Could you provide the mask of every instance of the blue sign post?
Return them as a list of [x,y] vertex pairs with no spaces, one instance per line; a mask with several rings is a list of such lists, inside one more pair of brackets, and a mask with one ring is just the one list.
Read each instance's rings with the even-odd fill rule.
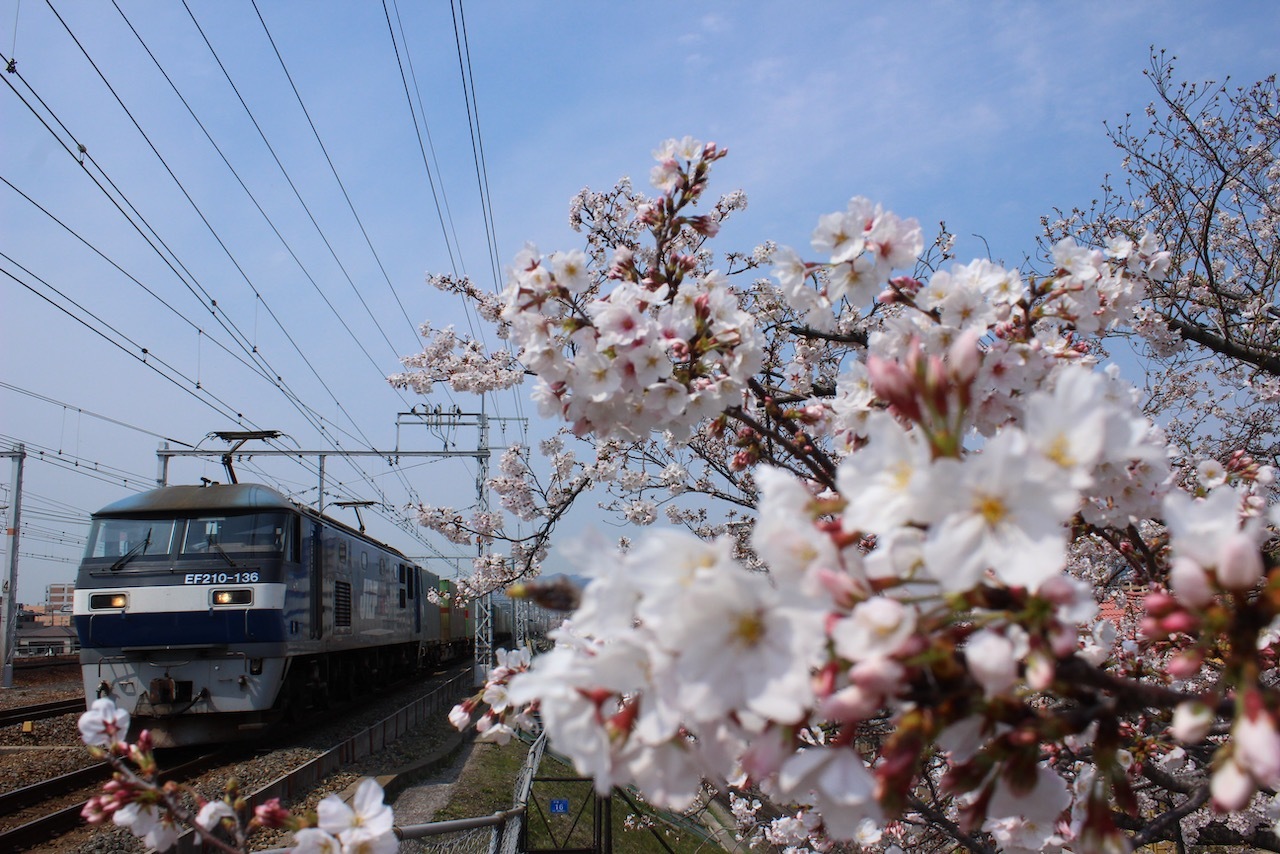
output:
[[550,813],[554,815],[560,814],[566,816],[569,812],[569,799],[564,799],[554,798],[550,800]]

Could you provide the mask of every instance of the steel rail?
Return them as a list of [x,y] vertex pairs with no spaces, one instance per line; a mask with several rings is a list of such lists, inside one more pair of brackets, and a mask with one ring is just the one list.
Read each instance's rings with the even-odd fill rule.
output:
[[59,701],[14,708],[0,711],[0,726],[7,726],[24,722],[50,718],[67,714],[84,712],[87,708],[83,696],[71,700]]

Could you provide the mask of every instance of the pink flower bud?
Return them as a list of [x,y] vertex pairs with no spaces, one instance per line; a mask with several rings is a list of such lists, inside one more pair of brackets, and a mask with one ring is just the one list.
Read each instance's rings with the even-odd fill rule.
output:
[[877,692],[867,691],[855,685],[850,685],[822,700],[819,704],[819,714],[826,720],[845,722],[851,722],[863,720],[875,714],[881,706],[884,697]]
[[1259,551],[1251,536],[1241,532],[1230,536],[1221,547],[1217,569],[1217,577],[1220,584],[1227,589],[1235,591],[1247,591],[1256,585],[1263,575],[1264,567]]
[[1060,659],[1069,657],[1078,650],[1078,631],[1073,627],[1059,625],[1051,629],[1050,642],[1053,654]]
[[290,816],[290,811],[282,806],[279,798],[273,798],[256,807],[254,811],[254,818],[258,825],[269,828],[278,828],[283,826]]
[[[840,669],[838,663],[830,660],[813,678],[814,691],[817,696],[824,697],[830,694],[835,690],[836,680]],[[834,615],[828,615],[829,622]]]
[[853,578],[847,573],[834,570],[825,567],[817,570],[816,577],[818,581],[830,596],[837,607],[848,609],[865,597],[865,591],[861,590]]
[[882,695],[890,693],[903,682],[904,668],[895,660],[882,656],[875,656],[861,661],[850,667],[849,676],[851,681],[867,691]]
[[1193,615],[1186,611],[1179,611],[1160,619],[1160,626],[1166,634],[1182,633],[1192,634],[1199,626],[1199,620]]
[[694,231],[708,237],[715,237],[720,231],[720,222],[709,215],[705,215],[691,218],[689,222]]
[[964,331],[953,343],[949,349],[947,359],[951,376],[955,382],[966,387],[975,380],[981,366],[982,357],[979,342],[982,332],[972,327]]
[[1037,595],[1056,605],[1068,605],[1074,603],[1077,597],[1076,589],[1064,576],[1058,575],[1050,578],[1043,582],[1036,590]]
[[1040,691],[1047,690],[1053,683],[1056,671],[1056,667],[1054,661],[1042,652],[1035,652],[1028,657],[1025,675],[1028,684],[1033,690]]
[[1275,721],[1263,704],[1261,696],[1257,691],[1251,691],[1246,698],[1245,712],[1236,722],[1232,731],[1236,748],[1236,759],[1258,784],[1272,789],[1280,784],[1280,735],[1277,731]]
[[1163,617],[1180,609],[1179,601],[1165,592],[1153,591],[1144,597],[1144,607],[1148,615],[1157,618]]
[[[1186,557],[1178,557],[1172,561],[1170,571],[1170,585],[1177,600],[1185,606],[1198,609],[1206,607],[1213,601],[1215,595],[1207,573],[1196,561]],[[1151,596],[1147,596],[1149,613]]]
[[1224,763],[1213,773],[1210,788],[1214,807],[1223,812],[1235,812],[1244,808],[1252,798],[1256,790],[1256,786],[1248,774],[1235,762],[1234,758]]
[[933,408],[936,412],[946,414],[951,408],[951,395],[954,385],[940,356],[931,355],[923,362],[924,368],[924,389]]
[[1188,650],[1173,657],[1167,664],[1166,671],[1176,679],[1185,680],[1190,678],[1198,672],[1203,664],[1203,654],[1196,650]]
[[915,421],[919,420],[921,412],[916,395],[917,391],[914,379],[906,369],[898,363],[872,354],[867,360],[867,374],[873,389],[877,395],[888,403],[905,418]]
[[1018,673],[1018,663],[1013,643],[1003,635],[990,629],[982,629],[969,637],[964,652],[965,662],[973,679],[982,686],[985,695],[989,698],[1005,693],[1016,684]]
[[1171,735],[1177,740],[1185,744],[1198,744],[1206,738],[1214,722],[1213,711],[1203,703],[1194,701],[1184,701],[1175,708],[1170,728]]
[[889,283],[897,290],[909,294],[915,294],[919,292],[923,286],[921,282],[913,277],[909,276],[900,276],[890,279]]
[[790,741],[779,727],[773,727],[751,741],[750,745],[743,753],[740,760],[743,771],[756,780],[765,780],[776,773],[784,761],[792,755],[794,751]]
[[81,811],[81,816],[88,824],[102,824],[111,818],[114,808],[113,803],[107,799],[95,795],[85,803]]

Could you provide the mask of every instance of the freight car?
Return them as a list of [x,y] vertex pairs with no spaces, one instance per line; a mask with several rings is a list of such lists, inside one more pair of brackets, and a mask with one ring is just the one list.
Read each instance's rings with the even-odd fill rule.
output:
[[74,618],[81,645],[81,664],[87,698],[109,697],[132,714],[135,729],[149,729],[160,747],[244,739],[283,719],[300,719],[400,678],[465,655],[471,650],[466,608],[442,608],[433,601],[442,581],[396,550],[259,484],[163,487],[119,501],[94,514],[74,596]]

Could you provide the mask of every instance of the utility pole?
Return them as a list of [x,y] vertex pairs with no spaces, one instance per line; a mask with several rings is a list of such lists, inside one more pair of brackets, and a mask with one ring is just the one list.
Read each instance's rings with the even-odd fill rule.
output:
[[4,665],[0,682],[3,688],[11,688],[13,684],[13,671],[12,660],[16,646],[17,588],[18,560],[21,514],[22,479],[25,456],[25,446],[19,442],[12,451],[0,452],[0,456],[10,457],[13,461],[10,495],[9,522],[7,529],[9,540],[9,559],[6,579],[0,592],[3,597],[3,607],[0,611],[0,661]]
[[[463,412],[458,408],[424,407],[397,414],[397,448],[400,447],[399,432],[401,426],[420,426],[444,430],[462,427],[476,427],[478,434],[475,451],[452,451],[446,446],[441,452],[414,452],[424,454],[438,454],[443,456],[468,455],[476,458],[478,470],[476,480],[477,506],[481,514],[488,514],[490,505],[488,482],[489,460],[492,450],[489,444],[489,429],[492,422],[512,422],[526,423],[526,419],[490,416],[484,411],[482,398],[481,412]],[[493,599],[491,591],[474,600],[475,614],[475,642],[474,677],[476,686],[483,684],[494,663],[493,648]],[[482,563],[489,553],[489,543],[478,537],[477,556]]]

